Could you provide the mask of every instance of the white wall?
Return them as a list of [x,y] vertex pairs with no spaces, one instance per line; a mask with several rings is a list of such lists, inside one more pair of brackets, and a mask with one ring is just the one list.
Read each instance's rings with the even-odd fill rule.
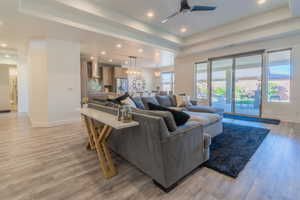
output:
[[79,43],[75,43],[50,39],[43,41],[31,41],[29,48],[29,115],[31,122],[34,127],[46,127],[79,121],[80,117],[79,109],[80,107],[80,47]]
[[5,65],[0,65],[0,111],[6,110],[10,110],[9,93],[9,66]]
[[31,122],[33,126],[47,126],[48,122],[48,88],[47,55],[47,42],[31,42],[29,49],[29,80],[29,110],[28,114],[30,118]]
[[80,77],[80,44],[78,43],[54,40],[48,40],[48,95],[49,121],[52,123],[62,123],[69,122],[78,121],[80,117],[79,111],[81,98]]
[[205,61],[209,58],[229,55],[252,51],[262,49],[272,50],[273,49],[289,48],[292,47],[293,49],[292,61],[293,67],[293,74],[291,86],[291,103],[267,103],[265,96],[263,99],[263,109],[262,111],[263,117],[276,118],[280,119],[284,121],[300,122],[300,77],[300,55],[300,35],[286,37],[278,39],[269,40],[263,41],[259,41],[247,44],[225,48],[206,52],[201,54],[185,56],[176,58],[175,67],[175,93],[186,93],[190,95],[194,95],[194,65],[196,62]]

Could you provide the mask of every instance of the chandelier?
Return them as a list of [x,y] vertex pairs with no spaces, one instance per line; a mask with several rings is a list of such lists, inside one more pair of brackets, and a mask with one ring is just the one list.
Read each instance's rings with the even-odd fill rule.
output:
[[125,73],[132,75],[139,75],[141,72],[137,70],[136,69],[136,63],[137,57],[133,56],[129,56],[129,62],[130,70],[126,70],[128,71]]
[[161,73],[158,68],[158,65],[156,65],[156,69],[154,73],[155,78],[156,77],[160,77]]

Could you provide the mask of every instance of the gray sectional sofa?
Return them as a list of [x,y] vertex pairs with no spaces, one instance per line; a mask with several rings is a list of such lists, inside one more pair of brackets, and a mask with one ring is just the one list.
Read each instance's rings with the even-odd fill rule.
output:
[[[211,137],[204,134],[203,127],[200,123],[191,121],[171,132],[169,131],[163,118],[149,114],[148,115],[146,110],[143,114],[133,112],[133,120],[139,122],[139,126],[132,128],[120,130],[114,130],[108,140],[108,144],[112,150],[123,158],[128,161],[153,179],[154,183],[167,192],[176,186],[179,180],[180,180],[209,159],[209,148]],[[116,115],[118,110],[114,108],[91,103],[89,107],[105,112]]]
[[[139,126],[119,131],[115,129],[108,140],[109,145],[112,150],[138,168],[153,179],[154,183],[167,192],[174,188],[180,180],[209,159],[209,147],[212,137],[222,132],[222,112],[210,108],[192,107],[186,107],[181,109],[191,115],[191,119],[184,125],[170,128],[170,121],[175,119],[169,118],[170,112],[156,112],[147,110],[147,102],[150,102],[170,107],[175,107],[176,103],[169,95],[167,100],[164,96],[164,102],[158,97],[147,97],[143,98],[139,97],[132,98],[139,109],[135,109],[133,113],[133,120],[139,122]],[[103,111],[115,115],[117,114],[117,109],[112,107],[100,105],[100,104],[90,103],[89,107]],[[199,110],[194,110],[190,110],[191,108]]]

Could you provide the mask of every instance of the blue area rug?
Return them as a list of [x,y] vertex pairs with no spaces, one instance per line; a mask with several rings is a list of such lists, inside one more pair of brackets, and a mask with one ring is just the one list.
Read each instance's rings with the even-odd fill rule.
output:
[[223,133],[217,136],[212,139],[212,143],[210,149],[210,159],[203,166],[210,168],[233,178],[237,178],[239,174],[244,168],[253,155],[259,147],[270,131],[268,129],[237,125],[232,123],[223,123]]
[[280,124],[280,120],[270,119],[254,117],[247,116],[243,116],[235,115],[224,113],[224,118],[236,119],[241,120],[256,122],[264,123],[269,124],[279,125]]

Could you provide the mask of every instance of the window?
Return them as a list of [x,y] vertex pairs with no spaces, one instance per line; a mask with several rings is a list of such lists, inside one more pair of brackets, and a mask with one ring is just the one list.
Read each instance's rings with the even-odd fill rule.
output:
[[196,66],[196,70],[195,68],[196,74],[196,78],[195,76],[196,82],[196,86],[195,90],[196,94],[196,98],[203,99],[208,99],[208,78],[207,80],[208,74],[208,63],[206,62],[202,62],[204,63],[197,63]]
[[173,91],[174,89],[174,73],[172,72],[165,72],[161,73],[161,90],[163,91],[170,92],[168,91]]
[[290,102],[290,94],[291,72],[291,49],[287,49],[289,50],[284,50],[274,51],[268,52],[268,71],[267,75],[268,85],[268,92],[267,94],[268,98],[268,102]]

